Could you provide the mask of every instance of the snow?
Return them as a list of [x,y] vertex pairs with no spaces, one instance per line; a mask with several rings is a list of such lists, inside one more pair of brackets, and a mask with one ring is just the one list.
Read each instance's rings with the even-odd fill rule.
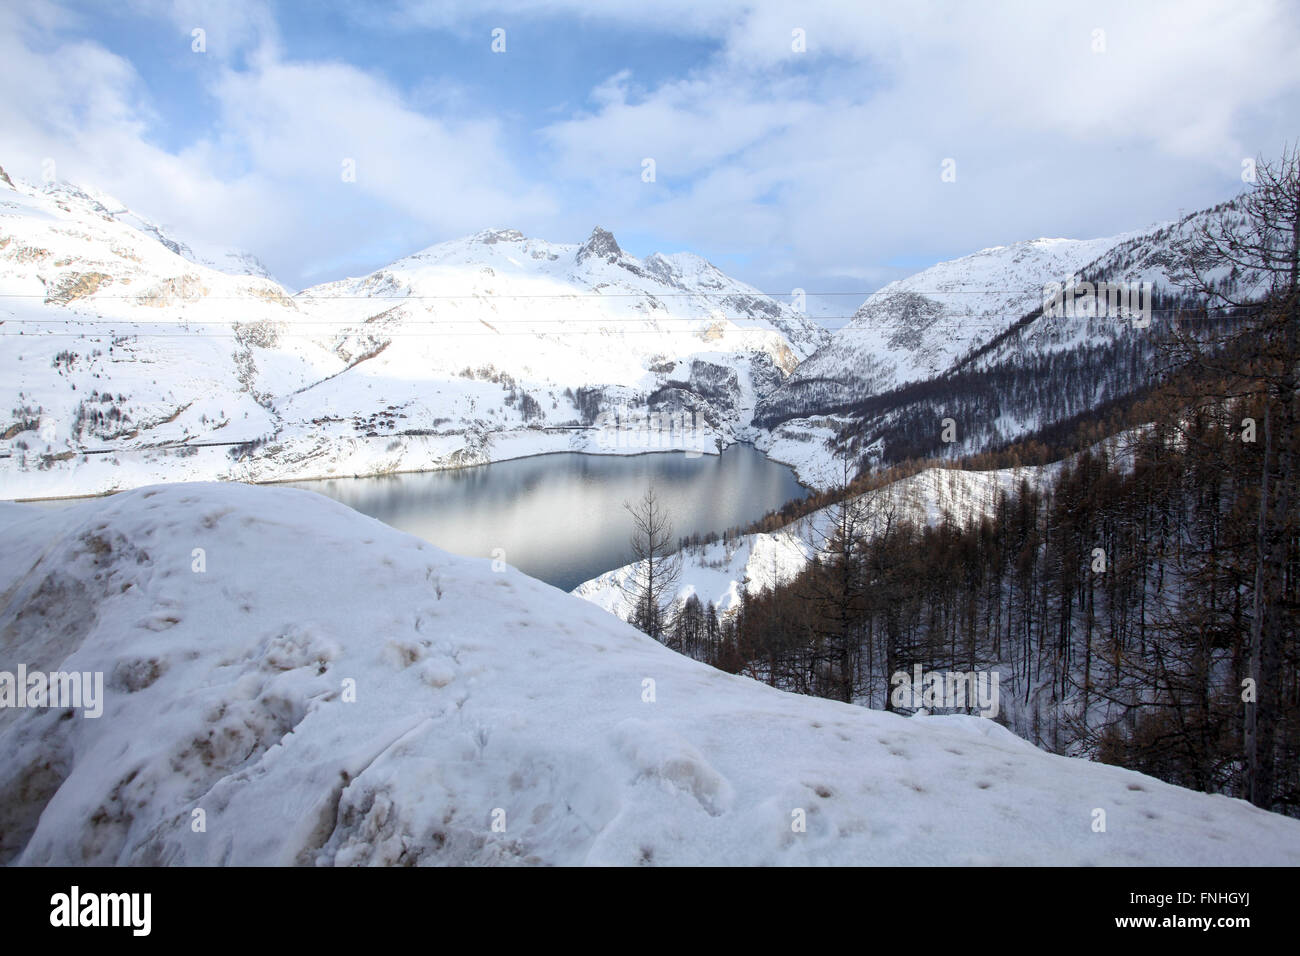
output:
[[826,379],[841,382],[843,396],[861,398],[911,382],[932,378],[948,370],[971,349],[989,341],[1043,303],[1045,283],[1066,280],[1112,248],[1136,235],[1126,235],[1088,240],[1045,238],[985,249],[963,257],[939,263],[906,278],[890,283],[868,297],[847,325],[835,333],[831,341],[800,366],[787,384],[787,389],[811,380]]
[[[596,388],[604,411],[646,406],[650,396],[666,390],[698,427],[695,437],[661,436],[660,448],[715,452],[746,430],[758,400],[828,337],[814,322],[688,253],[633,258],[599,227],[584,244],[555,244],[503,229],[435,245],[367,276],[315,286],[291,297],[244,254],[190,246],[101,192],[68,184],[36,185],[0,185],[0,337],[0,498],[93,495],[162,481],[219,480],[276,481],[447,468],[555,451],[634,453],[645,449],[610,427],[588,429],[573,394]],[[231,456],[229,445],[256,441],[261,445]]]
[[[792,580],[826,547],[833,534],[840,506],[834,505],[813,512],[774,532],[742,535],[735,539],[683,549],[675,602],[682,603],[695,594],[703,605],[712,602],[719,614],[730,614],[740,607],[742,593],[756,594]],[[999,494],[1013,494],[1025,480],[1032,487],[1043,487],[1061,467],[1057,464],[979,472],[956,469],[928,468],[892,483],[871,495],[895,506],[895,518],[919,525],[936,525],[947,516],[959,524],[992,514]],[[628,582],[639,580],[639,564],[631,564],[607,572],[581,584],[571,592],[623,620],[629,620],[632,610],[625,588]],[[870,535],[879,519],[872,516],[864,530]]]
[[[0,709],[0,855],[22,864],[810,864],[1295,865],[1300,863],[1300,823],[1228,798],[1193,793],[1120,768],[1047,755],[976,718],[911,719],[826,700],[790,695],[680,657],[588,603],[485,560],[454,557],[309,491],[228,484],[169,484],[53,510],[0,505],[0,627],[10,660],[47,670],[102,671],[106,678],[105,713],[97,720],[40,709]],[[1092,832],[1094,809],[1106,810],[1106,832]],[[194,548],[205,548],[206,571],[193,572]],[[205,831],[195,832],[195,809],[205,813]],[[791,827],[803,811],[806,833]]]
[[[1239,199],[1190,214],[1179,221],[1155,224],[1149,231],[1124,235],[1084,270],[1090,279],[1169,292],[1183,292],[1186,279],[1178,274],[1184,257],[1180,245],[1197,239],[1208,226],[1212,234],[1227,224],[1241,224],[1244,218]],[[1165,313],[1153,313],[1148,326],[1108,316],[1100,302],[1080,300],[1073,305],[1078,321],[1060,317],[1037,317],[971,364],[973,369],[985,369],[1023,353],[1042,355],[1086,345],[1099,345],[1126,335],[1149,335],[1148,328],[1158,330],[1170,320]],[[1246,269],[1234,277],[1228,267],[1209,268],[1201,278],[1225,294],[1245,299],[1244,290],[1265,288],[1267,281],[1258,271]],[[1024,433],[1018,427],[1007,434]]]
[[[1049,290],[1085,281],[1114,283],[1161,292],[1180,291],[1181,244],[1196,237],[1205,226],[1243,221],[1238,200],[1141,230],[1095,240],[1040,239],[991,248],[938,264],[890,284],[869,297],[848,324],[760,401],[755,417],[767,427],[751,426],[746,436],[774,459],[793,466],[802,482],[823,490],[839,483],[840,462],[826,440],[840,432],[869,433],[916,404],[903,397],[859,421],[847,409],[853,403],[911,383],[939,379],[958,370],[979,373],[1082,347],[1107,347],[1126,337],[1149,336],[1169,319],[1159,311],[1139,322],[1136,316],[1107,314],[1097,301],[1075,300],[1069,316],[1037,316],[1017,325],[1041,307]],[[1019,415],[1002,414],[964,435],[949,451],[970,454],[1031,434],[1050,422],[1032,410]],[[1262,280],[1257,273],[1235,276],[1220,268],[1206,276],[1224,295],[1259,286]],[[1091,401],[1099,405],[1115,396],[1109,382],[1098,380]],[[880,442],[862,450],[869,458],[883,454]]]
[[[1172,246],[1210,215],[1234,215],[1232,204],[1141,233],[1094,240],[1043,239],[992,248],[929,268],[874,293],[833,339],[813,321],[687,252],[631,257],[600,227],[584,243],[554,243],[498,228],[429,247],[368,275],[315,286],[291,297],[246,254],[188,244],[91,186],[0,184],[0,495],[12,499],[99,494],[165,481],[234,480],[265,482],[443,469],[558,451],[622,454],[646,450],[620,429],[587,422],[571,394],[594,388],[604,411],[645,407],[651,395],[667,393],[698,426],[694,435],[660,435],[658,448],[709,453],[738,440],[751,442],[814,488],[832,488],[842,478],[842,465],[827,445],[844,417],[795,417],[768,430],[753,426],[756,409],[801,407],[800,389],[829,390],[846,400],[943,372],[1042,302],[1044,284],[1086,272],[1122,281],[1168,281]],[[1016,350],[1051,351],[1128,333],[1114,322],[1056,323],[1040,320],[1011,336],[975,364],[1007,362]],[[989,441],[1021,435],[1041,423],[1004,418],[990,424]],[[110,422],[85,421],[96,413],[121,416]]]
[[844,481],[843,457],[833,451],[831,443],[845,419],[834,417],[806,419],[800,418],[782,423],[769,430],[752,427],[745,433],[747,438],[771,460],[790,466],[800,482],[819,491],[839,487]]

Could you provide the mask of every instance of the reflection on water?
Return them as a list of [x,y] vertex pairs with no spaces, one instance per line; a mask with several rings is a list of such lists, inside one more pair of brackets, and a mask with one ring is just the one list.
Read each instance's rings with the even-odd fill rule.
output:
[[747,524],[764,513],[806,493],[788,467],[772,462],[747,445],[733,445],[720,456],[688,458],[682,453],[608,456],[561,453],[501,462],[464,469],[367,478],[330,479],[292,484],[329,496],[361,512],[457,554],[492,558],[494,549],[504,549],[504,560],[530,575],[567,590],[592,577],[630,561],[631,518],[623,508],[624,501],[637,501],[652,482],[668,508],[677,537]]

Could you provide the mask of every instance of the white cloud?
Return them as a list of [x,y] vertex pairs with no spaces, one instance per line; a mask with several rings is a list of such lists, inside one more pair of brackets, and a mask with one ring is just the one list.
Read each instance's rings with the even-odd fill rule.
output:
[[[522,121],[467,111],[483,81],[468,73],[444,88],[417,83],[409,91],[345,62],[297,61],[285,53],[291,24],[277,24],[265,3],[133,0],[132,10],[165,19],[183,41],[193,26],[204,26],[212,64],[203,81],[213,109],[210,125],[186,148],[160,147],[158,107],[134,66],[82,30],[80,40],[57,41],[87,17],[41,0],[0,8],[0,123],[6,134],[0,161],[19,175],[38,176],[41,158],[57,157],[60,176],[92,182],[191,236],[251,248],[287,278],[329,279],[323,270],[377,265],[374,255],[403,255],[425,244],[500,224],[558,239],[579,239],[595,222],[716,257],[744,257],[743,278],[780,289],[801,276],[880,277],[894,260],[944,256],[1043,234],[1089,237],[1136,227],[1235,193],[1243,156],[1275,153],[1300,113],[1300,8],[1281,2],[1105,2],[1078,6],[1037,2],[866,5],[855,0],[792,3],[557,0],[543,7],[517,0],[405,4],[383,28],[461,30],[471,23],[567,17],[588,25],[663,37],[714,40],[718,54],[656,84],[624,69],[593,83],[586,103],[559,111],[542,107]],[[957,183],[940,182],[940,161],[957,160]],[[339,164],[354,158],[358,181],[342,183]],[[645,157],[656,159],[657,182],[640,179]],[[806,31],[807,53],[790,49],[795,28]],[[1094,29],[1105,30],[1105,52],[1093,52]]]
[[[504,151],[493,119],[441,120],[414,109],[388,82],[344,63],[281,61],[273,32],[247,3],[241,16],[210,20],[247,55],[243,66],[217,61],[208,91],[216,107],[209,130],[194,143],[174,153],[153,144],[150,132],[161,119],[153,113],[147,90],[132,64],[91,40],[57,44],[50,28],[69,23],[52,4],[7,13],[0,45],[0,120],[6,133],[2,163],[17,175],[39,180],[44,158],[55,157],[58,178],[91,183],[188,236],[251,249],[293,285],[306,278],[316,262],[348,262],[350,249],[392,247],[394,256],[414,251],[412,247],[495,224],[549,215],[555,207],[544,191],[520,178]],[[343,159],[355,160],[356,182],[342,180]],[[180,12],[177,23],[191,23],[188,11]]]
[[[652,227],[708,247],[733,248],[748,241],[762,270],[793,259],[811,274],[837,263],[847,276],[902,254],[954,254],[1041,234],[1099,235],[1134,228],[1236,192],[1242,156],[1277,151],[1300,94],[1300,10],[1280,3],[1109,3],[1075,7],[1047,3],[866,5],[855,2],[745,5],[717,35],[723,50],[713,62],[685,77],[642,91],[628,74],[595,89],[590,111],[555,122],[543,133],[556,152],[555,175],[594,186],[608,220]],[[642,155],[656,157],[662,187],[630,188]],[[643,14],[633,6],[602,5],[603,14],[637,24]],[[957,183],[940,183],[940,161],[957,160]],[[795,27],[805,31],[807,53],[790,49]]]
[[205,55],[226,61],[247,53],[259,52],[262,56],[277,56],[279,49],[279,29],[269,6],[262,0],[129,0],[128,8],[137,15],[171,22],[188,43],[192,41],[194,29],[203,30]]
[[[332,63],[302,64],[271,62],[249,72],[228,71],[214,89],[222,110],[219,127],[232,148],[246,152],[252,167],[273,178],[296,181],[320,194],[336,193],[348,184],[438,230],[481,228],[483,223],[549,211],[549,200],[521,180],[502,150],[497,122],[489,118],[466,120],[435,119],[415,111],[386,82],[347,65]],[[344,184],[341,174],[343,160],[355,160],[356,182]]]

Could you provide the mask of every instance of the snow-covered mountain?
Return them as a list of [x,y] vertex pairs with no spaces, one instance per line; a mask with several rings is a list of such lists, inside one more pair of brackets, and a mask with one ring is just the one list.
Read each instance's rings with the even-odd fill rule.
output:
[[[698,256],[654,254],[641,261],[622,251],[610,233],[598,227],[583,244],[558,244],[527,238],[515,230],[489,230],[468,238],[433,246],[364,277],[305,289],[296,299],[329,331],[328,345],[349,363],[365,355],[364,384],[385,381],[385,401],[415,424],[439,419],[474,423],[480,433],[496,430],[486,414],[510,416],[499,395],[503,389],[522,415],[522,424],[585,425],[624,406],[683,417],[727,438],[748,423],[760,395],[774,388],[826,338],[822,330],[786,306],[727,276]],[[327,380],[284,401],[282,415],[301,421],[328,419],[358,406],[356,373]]]
[[[1155,380],[1163,357],[1159,344],[1175,312],[1204,300],[1185,289],[1187,244],[1204,228],[1242,222],[1239,198],[1142,231],[1099,240],[1040,240],[992,249],[935,266],[886,287],[868,298],[852,322],[761,401],[748,436],[774,459],[794,465],[802,480],[824,488],[836,484],[845,460],[890,465],[907,459],[954,458],[995,448],[1126,399]],[[1049,285],[1078,289],[1083,282],[1118,284],[1148,290],[1136,297],[1151,314],[1109,307],[1105,298],[1077,298],[1065,314],[1043,314]],[[1239,299],[1263,284],[1260,276],[1219,269],[1204,273],[1217,290]],[[943,435],[943,422],[951,419],[956,434]]]
[[938,264],[887,285],[871,295],[832,340],[801,365],[772,398],[775,403],[809,391],[821,400],[848,401],[888,390],[913,381],[931,378],[948,370],[966,353],[991,339],[1042,303],[1045,282],[1066,280],[1128,237],[1121,236],[1091,240],[1039,239],[994,247]]
[[570,335],[583,331],[571,323],[588,320],[599,326],[587,333],[603,338],[615,322],[632,322],[633,328],[654,332],[658,340],[683,331],[720,343],[739,333],[748,333],[759,348],[780,347],[767,334],[776,329],[787,339],[792,356],[772,354],[775,361],[790,368],[824,342],[825,332],[789,307],[728,276],[702,258],[691,253],[653,254],[641,261],[622,250],[612,233],[597,226],[582,244],[559,244],[526,237],[516,230],[488,229],[474,236],[432,246],[362,278],[324,284],[305,290],[302,297],[314,300],[340,296],[404,300],[448,325],[463,321],[508,321],[529,330],[557,324]]
[[[309,865],[388,864],[1082,864],[1300,865],[1300,822],[1228,798],[1192,792],[1119,767],[1048,755],[981,717],[911,718],[779,691],[686,659],[577,598],[485,560],[457,558],[308,491],[226,484],[149,487],[59,510],[0,503],[0,629],[10,660],[41,673],[103,675],[102,693],[75,706],[0,707],[0,861],[21,864]],[[1092,829],[1098,807],[1107,813],[1105,833]]]
[[[263,277],[229,274],[186,259],[154,234],[135,227],[126,212],[72,186],[38,187],[0,177],[0,423],[0,496],[53,495],[107,490],[130,482],[132,466],[150,467],[151,449],[165,443],[263,434],[273,427],[274,415],[257,397],[270,389],[251,362],[252,340],[300,312],[278,284]],[[278,352],[278,388],[302,387],[320,375],[311,364],[324,351],[290,337]],[[82,459],[79,450],[109,452]]]
[[[851,323],[832,337],[811,320],[688,253],[632,257],[601,227],[581,243],[553,243],[500,229],[432,246],[369,274],[316,286],[292,296],[241,255],[196,250],[110,197],[66,184],[38,187],[0,179],[0,334],[11,347],[0,358],[0,497],[87,494],[170,480],[311,478],[443,468],[551,451],[642,452],[653,415],[656,447],[712,452],[735,440],[749,440],[818,488],[838,484],[845,460],[886,462],[978,452],[1122,398],[1143,384],[1153,337],[1111,317],[1043,318],[1040,313],[1047,283],[1078,280],[1152,283],[1165,295],[1175,288],[1179,244],[1208,218],[1240,215],[1232,202],[1138,233],[1096,240],[1042,239],[989,249],[923,270],[868,297]],[[939,441],[939,423],[949,417],[957,423],[957,441]],[[1241,287],[1251,276],[1221,276]]]
[[[1208,226],[1214,229],[1241,224],[1244,216],[1239,198],[1185,216],[1179,220],[1161,224],[1147,231],[1127,235],[1074,274],[1079,281],[1151,287],[1153,300],[1188,295],[1182,284],[1187,281],[1186,247]],[[1027,355],[1043,356],[1078,348],[1105,346],[1136,335],[1146,339],[1158,334],[1171,322],[1170,308],[1155,309],[1150,316],[1138,320],[1110,314],[1100,300],[1080,300],[1072,315],[1029,314],[996,339],[970,349],[951,369],[974,371],[992,369],[1005,362]],[[1248,270],[1234,274],[1226,268],[1205,269],[1202,277],[1221,293],[1236,298],[1247,298],[1266,290],[1265,278]]]
[[38,187],[0,177],[0,332],[8,346],[0,356],[0,498],[86,494],[169,480],[302,478],[440,468],[548,451],[630,452],[645,449],[635,438],[651,413],[664,425],[657,444],[714,453],[746,428],[759,400],[827,338],[812,321],[688,253],[632,258],[601,228],[582,244],[553,244],[501,229],[432,247],[366,276],[320,285],[291,297],[253,261],[188,246],[110,197],[70,184]]
[[[170,229],[155,222],[132,210],[115,197],[91,187],[64,182],[54,182],[43,186],[39,193],[70,214],[74,207],[102,217],[110,217],[127,226],[154,239],[170,251],[195,264],[232,275],[246,275],[276,281],[256,256],[247,251],[181,239]],[[5,180],[14,185],[6,174]]]

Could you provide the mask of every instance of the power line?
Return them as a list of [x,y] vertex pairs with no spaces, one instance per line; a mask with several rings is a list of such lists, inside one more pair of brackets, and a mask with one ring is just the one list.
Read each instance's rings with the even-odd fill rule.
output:
[[[314,295],[302,292],[284,296],[291,301],[321,303],[340,300],[345,301],[378,300],[382,301],[484,299],[600,299],[623,298],[730,298],[761,297],[775,300],[796,297],[797,293],[792,290],[779,292],[745,291],[732,290],[667,293],[651,292],[606,293],[600,292],[546,293],[480,293],[333,295]],[[867,290],[802,292],[805,297],[851,296],[867,298],[878,295],[886,298],[907,295],[933,296],[962,295],[997,295],[1042,296],[1043,289],[1039,287],[1027,290],[1015,289],[883,290]],[[84,298],[125,300],[147,297],[144,293],[94,293]],[[247,293],[242,295],[203,295],[194,300],[251,301],[259,297]],[[49,293],[0,293],[0,298],[35,299],[48,300]]]
[[[504,335],[574,335],[607,334],[703,335],[712,332],[711,327],[617,328],[618,324],[740,322],[766,322],[771,320],[749,316],[716,316],[692,318],[622,316],[600,318],[528,319],[494,319],[492,323],[479,319],[393,319],[403,325],[440,326],[428,331],[414,331],[404,327],[390,328],[346,320],[285,321],[285,328],[275,330],[276,337],[313,338],[329,335],[368,334],[376,339],[407,337],[488,337]],[[58,323],[88,326],[122,322],[107,329],[0,331],[0,337],[148,338],[241,338],[242,332],[210,331],[207,327],[223,324],[217,321],[193,322],[186,320],[125,320],[54,318],[0,319],[0,326],[12,323],[31,325]],[[1019,313],[980,317],[1004,320],[969,322],[942,315],[930,324],[952,329],[979,331],[1013,331],[1012,323],[1027,317]],[[1047,325],[1073,322],[1132,322],[1134,315],[1036,317]],[[856,316],[833,316],[821,318],[848,321],[839,327],[814,326],[832,334],[847,331],[867,333],[879,331],[871,326],[850,324]],[[721,331],[727,334],[783,334],[780,328],[747,328],[739,326]],[[1230,317],[1223,309],[1207,315],[1184,314],[1183,321],[1213,321]],[[1188,312],[1183,306],[1149,310],[1151,316]],[[134,327],[147,325],[177,327],[176,331],[141,331]],[[596,324],[602,328],[568,328],[573,324]],[[496,326],[530,326],[524,329],[500,330]],[[467,325],[468,329],[446,328],[456,323]],[[1232,306],[1232,310],[1249,310],[1249,306]]]
[[[366,329],[383,327],[376,316],[360,320],[348,318],[290,318],[224,319],[170,318],[64,317],[12,317],[0,320],[0,325],[11,323],[31,325],[56,323],[86,325],[137,325],[200,326],[224,324],[254,326],[270,323],[296,328],[310,327]],[[760,315],[707,315],[697,316],[637,314],[602,316],[526,317],[516,318],[492,316],[490,320],[482,316],[444,316],[432,318],[420,318],[413,316],[392,316],[384,321],[406,325],[500,324],[569,323],[604,324],[665,322],[714,323],[723,321],[772,323],[783,320]],[[1102,319],[1116,317],[1105,314],[1046,316],[1048,320],[1068,319],[1073,320]],[[1033,313],[980,313],[977,317],[982,320],[1014,318],[1023,318]],[[964,318],[964,313],[940,312],[931,324],[954,318]],[[1150,314],[1189,311],[1184,305],[1149,310]],[[850,320],[860,317],[855,313],[851,315],[822,315],[821,320]],[[1216,311],[1254,308],[1242,306],[1217,307]],[[811,321],[811,317],[801,314],[801,318]]]

